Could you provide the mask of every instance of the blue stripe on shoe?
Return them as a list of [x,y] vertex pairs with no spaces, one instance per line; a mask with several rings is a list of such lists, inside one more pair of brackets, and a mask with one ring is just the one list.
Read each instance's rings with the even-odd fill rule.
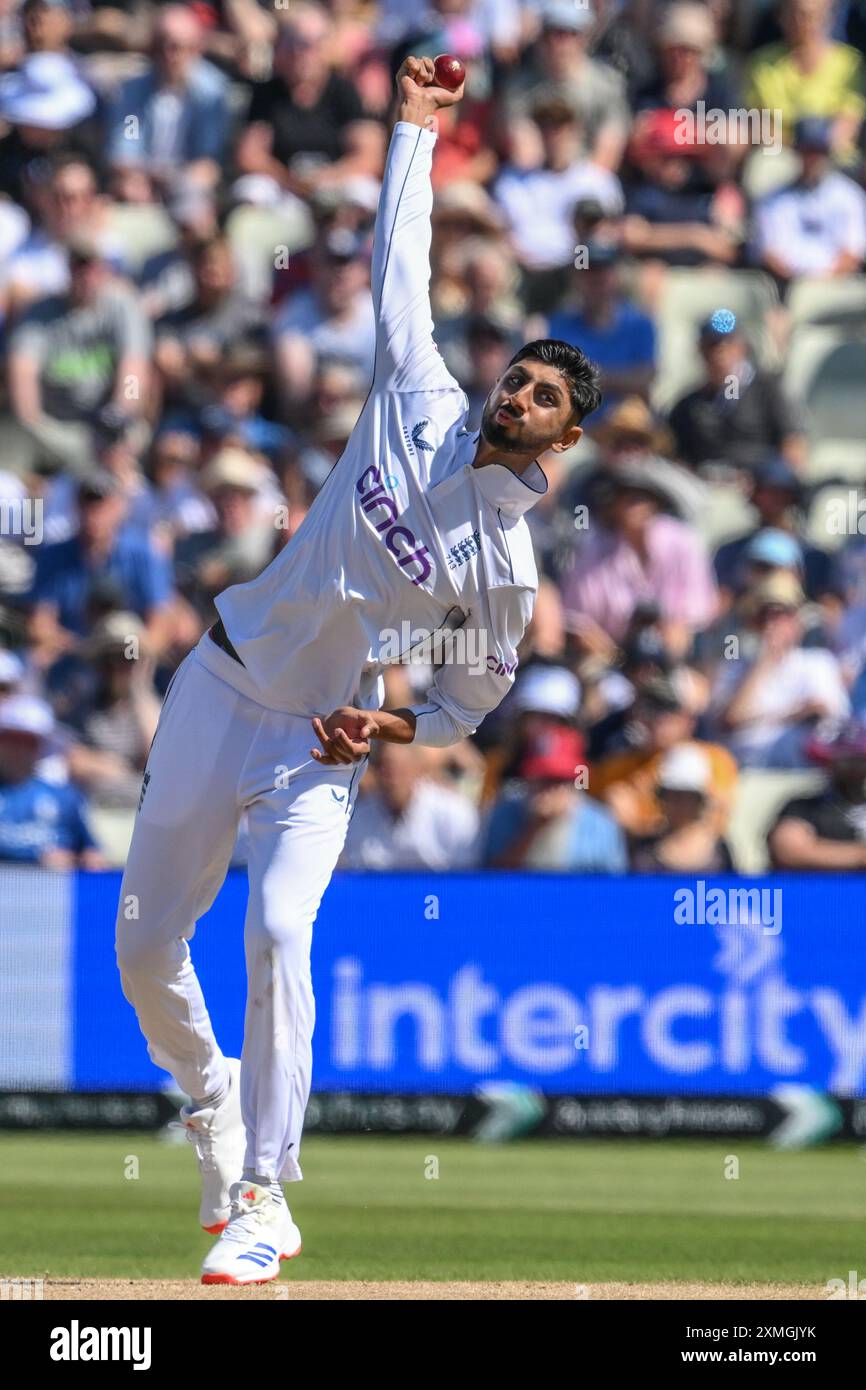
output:
[[251,1253],[246,1253],[236,1257],[240,1260],[249,1260],[261,1268],[265,1267],[271,1262],[268,1258],[263,1256],[259,1256]]
[[256,1250],[266,1250],[271,1256],[275,1256],[276,1252],[275,1248],[270,1246],[260,1241],[254,1248]]

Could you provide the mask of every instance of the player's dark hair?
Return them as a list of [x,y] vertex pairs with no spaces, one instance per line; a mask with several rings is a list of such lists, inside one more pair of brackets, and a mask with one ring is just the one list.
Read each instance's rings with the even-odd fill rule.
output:
[[509,367],[527,358],[535,359],[558,369],[568,382],[570,398],[578,423],[601,405],[602,399],[599,368],[577,347],[557,339],[539,339],[524,345],[512,358]]

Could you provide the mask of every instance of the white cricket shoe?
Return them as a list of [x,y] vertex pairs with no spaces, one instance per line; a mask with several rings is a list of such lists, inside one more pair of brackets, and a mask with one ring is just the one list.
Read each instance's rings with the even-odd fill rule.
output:
[[194,1110],[187,1106],[180,1108],[180,1119],[194,1148],[202,1181],[202,1195],[199,1217],[201,1226],[210,1234],[217,1234],[224,1230],[230,1217],[230,1190],[243,1172],[245,1152],[245,1131],[241,1116],[240,1089],[240,1060],[227,1058],[230,1078],[228,1093],[220,1105]]
[[231,1217],[223,1233],[203,1262],[201,1284],[227,1284],[234,1285],[261,1284],[276,1278],[280,1271],[280,1261],[301,1254],[301,1233],[293,1221],[286,1202],[275,1197],[268,1187],[249,1182],[241,1182],[232,1186]]

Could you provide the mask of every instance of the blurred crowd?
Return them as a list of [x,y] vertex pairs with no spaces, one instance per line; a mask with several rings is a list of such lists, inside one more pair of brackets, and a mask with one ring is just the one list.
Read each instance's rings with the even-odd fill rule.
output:
[[[447,750],[377,746],[340,863],[353,870],[522,868],[595,874],[866,868],[866,521],[866,54],[866,0],[328,0],[194,0],[0,0],[0,325],[5,363],[0,392],[0,860],[97,868],[122,861],[162,697],[180,661],[215,618],[214,595],[259,573],[296,531],[358,419],[372,371],[374,335],[369,258],[397,67],[407,54],[457,53],[467,65],[466,100],[441,115],[435,157],[431,294],[439,348],[469,398],[471,424],[517,346],[544,335],[579,344],[602,368],[605,401],[573,453],[542,458],[550,490],[529,514],[541,583],[514,690],[471,740]],[[432,668],[418,661],[388,668],[387,705],[397,707],[427,689]]]

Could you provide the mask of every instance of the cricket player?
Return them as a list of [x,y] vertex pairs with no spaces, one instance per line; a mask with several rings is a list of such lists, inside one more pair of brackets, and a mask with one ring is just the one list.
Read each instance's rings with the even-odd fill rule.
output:
[[[571,448],[581,436],[581,420],[600,403],[597,371],[578,349],[556,341],[537,341],[520,350],[486,402],[480,433],[467,429],[467,398],[445,367],[433,340],[429,297],[432,190],[430,176],[437,112],[463,95],[435,86],[432,60],[408,58],[397,76],[397,110],[377,216],[371,269],[378,341],[371,390],[352,436],[294,538],[257,579],[228,589],[217,598],[218,621],[177,669],[167,693],[148,761],[117,914],[117,955],[124,993],[135,1009],[151,1056],[192,1099],[181,1113],[196,1151],[202,1181],[201,1226],[219,1236],[202,1265],[203,1283],[260,1284],[279,1275],[280,1261],[300,1252],[301,1240],[281,1184],[302,1179],[298,1153],[310,1084],[314,1006],[310,968],[312,925],[341,850],[373,739],[444,747],[471,735],[513,684],[519,642],[532,612],[538,579],[524,513],[547,489],[537,455]],[[223,882],[243,811],[250,827],[245,948],[248,989],[241,1060],[226,1058],[215,1039],[188,944]],[[474,628],[472,651],[484,642],[485,662],[441,664],[424,703],[385,711],[380,649],[406,623],[429,634],[459,624]]]

